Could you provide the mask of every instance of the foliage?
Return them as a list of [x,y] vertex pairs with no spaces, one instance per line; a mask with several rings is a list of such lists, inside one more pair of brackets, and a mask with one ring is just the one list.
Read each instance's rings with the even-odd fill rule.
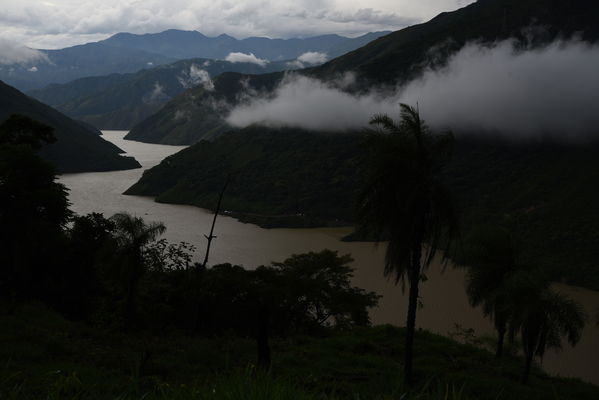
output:
[[143,251],[144,263],[149,270],[160,271],[188,269],[192,264],[193,253],[196,247],[186,242],[180,242],[176,244],[170,243],[164,238],[148,244]]
[[393,277],[396,284],[408,282],[409,290],[404,378],[408,384],[412,381],[412,357],[417,305],[419,300],[419,285],[424,271],[430,264],[438,251],[446,252],[455,234],[456,222],[453,200],[447,189],[439,179],[440,169],[447,161],[449,147],[453,140],[452,134],[438,135],[431,134],[417,110],[401,103],[401,120],[398,124],[386,115],[378,115],[371,120],[371,124],[378,127],[379,131],[371,133],[369,146],[371,150],[370,170],[364,187],[358,201],[358,222],[362,230],[373,234],[377,242],[388,240],[385,256],[384,275]]
[[67,190],[63,185],[56,182],[56,173],[53,166],[39,157],[37,152],[43,144],[54,140],[52,128],[23,116],[13,115],[0,125],[0,227],[0,294],[6,298],[35,298],[48,300],[55,295],[53,286],[57,283],[52,270],[60,267],[60,251],[56,250],[62,248],[62,232],[72,212],[68,209]]

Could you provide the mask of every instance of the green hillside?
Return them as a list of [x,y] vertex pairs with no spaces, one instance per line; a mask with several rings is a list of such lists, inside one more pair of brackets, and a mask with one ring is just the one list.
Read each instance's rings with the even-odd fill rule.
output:
[[[489,43],[510,38],[518,39],[522,45],[535,46],[550,42],[558,38],[576,36],[591,42],[599,40],[599,3],[591,0],[578,0],[574,2],[559,0],[481,0],[457,11],[442,14],[426,23],[412,26],[379,38],[358,49],[315,68],[302,70],[301,73],[323,80],[337,77],[350,70],[356,73],[358,84],[353,90],[366,90],[375,85],[403,82],[418,75],[426,66],[441,65],[467,42],[474,41]],[[194,98],[193,102],[182,101],[183,97],[176,98],[151,117],[133,128],[134,133],[129,137],[144,142],[178,144],[191,144],[225,130],[223,119],[233,105],[257,88],[264,86],[264,77],[249,76],[226,77],[243,81],[247,85],[220,85],[215,92],[209,93],[192,89],[187,95]],[[280,74],[269,74],[270,86],[274,86],[284,75]],[[191,117],[186,120],[176,119],[176,114],[182,112],[190,113]],[[233,103],[225,108],[218,100],[227,97]]]
[[[253,127],[227,134],[212,142],[203,141],[165,160],[158,166],[146,171],[140,181],[128,190],[127,194],[155,196],[159,202],[189,204],[212,209],[228,173],[234,174],[223,203],[223,209],[244,221],[256,223],[264,227],[336,225],[353,221],[356,196],[363,183],[365,158],[363,138],[357,134],[316,134],[293,129],[269,129]],[[518,145],[461,137],[457,141],[453,159],[444,174],[457,199],[462,215],[462,236],[466,237],[471,229],[478,225],[511,219],[516,234],[523,239],[524,261],[541,265],[555,279],[599,290],[599,248],[595,245],[599,233],[599,161],[599,145],[571,146],[531,143]]]
[[47,160],[55,164],[59,172],[81,172],[129,169],[140,167],[139,163],[131,157],[121,156],[122,150],[101,138],[96,131],[86,127],[85,124],[72,120],[54,109],[24,94],[0,81],[0,121],[4,120],[11,114],[22,114],[52,127],[57,141],[42,148],[40,155]]

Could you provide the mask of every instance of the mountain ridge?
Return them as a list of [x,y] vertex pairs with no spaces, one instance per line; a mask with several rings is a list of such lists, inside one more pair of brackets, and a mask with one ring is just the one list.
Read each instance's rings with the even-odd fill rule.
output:
[[83,123],[70,119],[47,105],[27,96],[15,88],[0,81],[0,121],[4,120],[12,114],[21,114],[48,125],[54,129],[54,134],[57,140],[55,143],[44,146],[40,151],[41,156],[55,165],[60,173],[108,171],[139,168],[140,164],[131,157],[126,157],[119,155],[124,152],[113,144],[102,139],[97,132],[90,129]]

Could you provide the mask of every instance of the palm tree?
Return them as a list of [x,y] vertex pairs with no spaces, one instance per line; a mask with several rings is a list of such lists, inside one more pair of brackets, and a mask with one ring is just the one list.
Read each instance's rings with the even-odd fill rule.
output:
[[370,122],[379,129],[369,134],[372,153],[369,178],[358,200],[358,219],[361,230],[375,235],[376,242],[388,239],[384,271],[385,276],[394,276],[396,284],[401,282],[404,289],[406,278],[409,285],[409,301],[406,328],[404,379],[409,384],[412,378],[413,343],[420,282],[424,268],[429,266],[438,250],[448,248],[455,231],[455,214],[452,199],[448,191],[438,180],[440,169],[447,160],[453,139],[452,134],[432,135],[416,109],[401,103],[401,120],[399,124],[385,115],[377,115]]
[[534,355],[542,358],[547,348],[561,349],[564,336],[572,346],[576,345],[580,339],[586,320],[586,316],[580,304],[562,294],[555,292],[546,286],[536,291],[528,291],[527,296],[528,300],[522,303],[522,309],[517,323],[521,333],[522,343],[525,359],[525,368],[521,382],[527,384]]
[[496,358],[500,358],[503,353],[504,338],[508,330],[508,325],[513,313],[513,292],[518,289],[519,278],[518,273],[525,270],[525,266],[517,264],[518,252],[511,236],[506,229],[498,228],[494,229],[478,229],[473,233],[464,261],[468,266],[466,291],[468,295],[470,304],[474,307],[481,306],[485,316],[492,318],[494,326],[498,333],[496,353]]
[[138,282],[145,271],[145,267],[143,257],[143,250],[145,246],[154,241],[157,237],[165,232],[166,228],[164,224],[160,222],[147,223],[140,217],[136,217],[124,212],[116,214],[110,218],[115,224],[116,229],[115,234],[122,263],[123,282],[126,294],[125,313],[125,328],[130,328],[135,321],[136,317],[136,302]]

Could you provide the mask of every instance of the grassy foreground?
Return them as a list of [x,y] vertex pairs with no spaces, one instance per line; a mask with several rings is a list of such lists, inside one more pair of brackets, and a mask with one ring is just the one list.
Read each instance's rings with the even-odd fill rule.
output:
[[418,383],[411,391],[402,386],[400,374],[402,357],[403,329],[383,326],[329,334],[321,337],[291,337],[273,342],[273,367],[270,374],[259,373],[254,369],[255,345],[253,339],[233,337],[203,338],[173,331],[124,333],[96,329],[84,324],[70,322],[41,306],[31,305],[22,307],[10,315],[0,315],[0,399],[259,399],[595,399],[599,398],[599,387],[576,380],[550,377],[539,370],[533,371],[530,385],[524,386],[518,382],[523,360],[511,356],[498,363],[490,352],[426,332],[417,332],[415,370]]

